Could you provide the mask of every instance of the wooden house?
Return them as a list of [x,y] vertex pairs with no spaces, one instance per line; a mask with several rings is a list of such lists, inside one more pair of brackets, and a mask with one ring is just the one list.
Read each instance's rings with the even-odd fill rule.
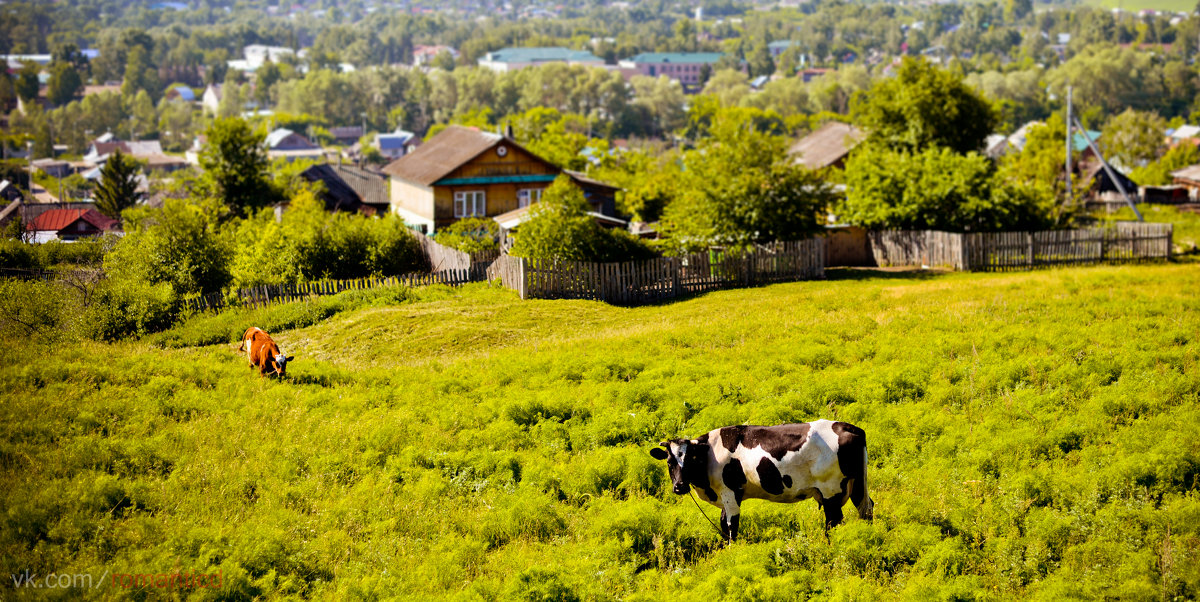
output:
[[383,171],[391,178],[391,211],[403,217],[407,223],[431,233],[460,219],[472,217],[495,217],[530,205],[540,200],[542,191],[564,172],[582,189],[592,211],[615,218],[615,195],[617,188],[573,172],[566,172],[520,146],[509,136],[484,132],[462,126],[450,126],[416,149],[386,166]]

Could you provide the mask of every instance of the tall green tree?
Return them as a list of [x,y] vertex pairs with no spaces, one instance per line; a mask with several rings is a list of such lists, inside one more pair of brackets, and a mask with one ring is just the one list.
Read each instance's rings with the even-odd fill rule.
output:
[[208,145],[201,153],[199,159],[204,172],[202,183],[211,195],[221,200],[230,211],[238,215],[246,215],[257,209],[266,207],[276,202],[278,196],[271,184],[268,175],[269,163],[264,143],[265,134],[252,130],[248,122],[241,118],[232,117],[216,119],[206,131]]
[[76,97],[83,88],[83,82],[77,70],[72,64],[65,62],[57,62],[52,65],[47,87],[47,96],[51,103],[57,106],[64,105]]
[[708,128],[710,136],[703,139],[695,150],[686,153],[676,197],[665,209],[661,222],[671,250],[678,253],[697,250],[716,245],[744,247],[763,242],[795,240],[809,236],[822,228],[824,212],[833,199],[832,192],[820,177],[793,164],[787,157],[785,150],[786,138],[753,127],[755,110],[738,108],[716,111]]
[[31,61],[26,61],[18,73],[15,85],[16,92],[20,99],[26,102],[37,97],[39,90],[39,85],[38,76],[40,69],[38,65]]
[[1121,113],[1109,119],[1103,129],[1103,134],[1100,144],[1109,158],[1117,160],[1127,168],[1143,166],[1158,158],[1164,141],[1167,122],[1156,113],[1127,109]]
[[994,130],[996,118],[989,103],[964,83],[960,75],[922,60],[905,57],[895,77],[879,80],[865,94],[854,101],[852,107],[856,122],[870,133],[868,141],[896,150],[918,152],[931,147],[943,146],[960,153],[980,150],[986,138]]
[[109,158],[101,169],[101,177],[94,192],[97,209],[102,213],[115,219],[120,219],[122,211],[134,205],[138,201],[137,182],[140,165],[136,159],[116,150]]

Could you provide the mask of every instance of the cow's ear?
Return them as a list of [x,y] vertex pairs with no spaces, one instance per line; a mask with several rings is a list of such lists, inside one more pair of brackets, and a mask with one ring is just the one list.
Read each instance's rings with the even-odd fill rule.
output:
[[289,362],[292,361],[293,361],[295,356],[288,356],[284,359]]
[[666,450],[661,447],[655,447],[650,450],[650,455],[654,458],[658,460],[665,460],[668,458],[668,454]]

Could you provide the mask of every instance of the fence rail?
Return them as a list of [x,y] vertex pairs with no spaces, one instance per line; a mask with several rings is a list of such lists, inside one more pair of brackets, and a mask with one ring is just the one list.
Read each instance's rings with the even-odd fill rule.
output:
[[[417,273],[387,277],[371,277],[343,280],[325,280],[299,284],[265,285],[238,289],[232,293],[239,305],[245,307],[261,307],[273,304],[307,299],[313,296],[330,295],[349,290],[364,290],[389,286],[406,286],[411,287],[438,284],[457,286],[480,279],[472,277],[471,270],[445,270],[437,273]],[[215,310],[223,308],[227,305],[225,293],[216,293],[188,297],[183,300],[184,307],[193,311]]]
[[709,290],[824,277],[824,242],[816,239],[775,244],[740,254],[721,251],[694,254],[682,257],[660,258],[634,262],[606,263],[535,260],[505,256],[498,258],[487,271],[488,278],[518,292],[521,298],[562,298],[593,299],[618,304],[632,304],[664,300]]
[[879,266],[919,265],[929,267],[943,266],[958,270],[985,271],[1025,270],[1044,266],[1095,263],[1138,261],[1170,258],[1173,230],[1172,224],[1121,222],[1112,227],[1070,230],[1030,232],[971,233],[965,234],[934,231],[883,231],[870,233],[872,252]]

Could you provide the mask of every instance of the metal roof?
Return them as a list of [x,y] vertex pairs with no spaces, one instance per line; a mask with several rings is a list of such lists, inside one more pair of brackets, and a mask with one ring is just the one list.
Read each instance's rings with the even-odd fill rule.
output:
[[485,54],[485,60],[493,62],[511,63],[568,61],[583,62],[602,62],[602,59],[587,51],[574,50],[562,47],[539,47],[535,48],[506,48]]
[[724,53],[642,53],[627,60],[634,63],[670,63],[699,64],[703,63],[710,64],[718,62]]

